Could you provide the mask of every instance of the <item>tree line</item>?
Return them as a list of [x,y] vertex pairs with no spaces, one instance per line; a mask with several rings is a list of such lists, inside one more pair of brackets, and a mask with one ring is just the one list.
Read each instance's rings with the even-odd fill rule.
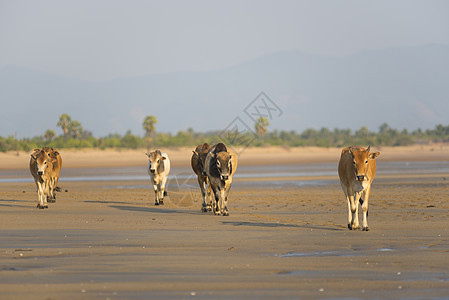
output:
[[13,151],[28,151],[46,146],[57,148],[97,148],[101,149],[112,148],[135,149],[142,148],[195,146],[206,142],[212,144],[223,142],[237,146],[280,146],[289,147],[308,146],[331,147],[341,147],[349,145],[402,146],[419,143],[423,144],[434,142],[449,142],[449,126],[438,125],[433,129],[423,130],[419,129],[409,132],[406,128],[401,131],[390,127],[387,123],[382,124],[376,133],[364,126],[354,131],[350,129],[326,128],[316,129],[310,128],[301,132],[289,131],[268,130],[269,122],[266,118],[260,117],[251,131],[241,132],[226,132],[220,131],[196,132],[192,129],[182,130],[176,134],[156,132],[157,117],[153,116],[148,116],[143,120],[142,127],[144,131],[144,136],[135,135],[130,130],[123,135],[117,133],[97,138],[93,136],[91,131],[85,130],[80,122],[71,118],[68,114],[61,114],[56,125],[62,130],[62,135],[56,135],[55,131],[50,129],[45,131],[43,135],[36,136],[32,138],[24,138],[17,140],[14,136],[0,137],[0,152]]

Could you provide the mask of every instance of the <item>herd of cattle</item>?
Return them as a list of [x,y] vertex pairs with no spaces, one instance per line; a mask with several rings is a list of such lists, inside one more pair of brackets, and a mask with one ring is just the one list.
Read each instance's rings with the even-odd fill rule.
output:
[[[231,149],[222,143],[211,146],[206,143],[196,147],[191,158],[191,166],[197,177],[202,196],[202,212],[212,211],[216,215],[229,216],[227,205],[228,197],[233,177],[237,168],[237,157]],[[372,182],[376,172],[376,163],[375,159],[379,156],[380,152],[370,152],[370,147],[366,148],[353,146],[344,148],[341,153],[338,170],[341,185],[348,203],[348,226],[350,230],[360,229],[358,218],[358,201],[363,211],[362,228],[363,232],[369,230],[367,221],[369,196]],[[56,202],[57,185],[62,164],[62,157],[58,151],[48,146],[41,149],[35,149],[30,158],[30,171],[36,183],[38,196],[38,202],[37,207],[41,209],[48,208],[48,202]],[[165,188],[170,170],[170,160],[167,154],[158,150],[146,154],[149,160],[148,171],[155,194],[155,205],[164,205],[164,198],[167,194]]]

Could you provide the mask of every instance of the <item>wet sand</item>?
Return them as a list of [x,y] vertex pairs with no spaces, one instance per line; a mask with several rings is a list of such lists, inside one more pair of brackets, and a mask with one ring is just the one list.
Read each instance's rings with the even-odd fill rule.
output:
[[[171,189],[163,207],[155,207],[152,193],[147,180],[63,182],[56,202],[45,210],[35,209],[37,196],[34,183],[0,183],[0,299],[148,299],[197,298],[266,299],[291,298],[362,299],[366,298],[445,299],[449,293],[449,174],[389,174],[375,177],[370,200],[369,232],[347,230],[347,207],[336,176],[327,176],[331,183],[323,186],[297,186],[286,184],[279,188],[263,182],[253,187],[254,178],[240,178],[231,191],[229,203],[230,217],[222,217],[200,212],[200,196],[197,189]],[[79,168],[80,175],[87,169]]]

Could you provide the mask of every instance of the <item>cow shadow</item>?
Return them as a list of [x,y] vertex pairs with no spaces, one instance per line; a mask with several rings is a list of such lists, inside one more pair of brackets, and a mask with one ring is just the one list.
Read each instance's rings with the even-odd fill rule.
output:
[[246,222],[236,221],[222,221],[223,225],[244,226],[264,227],[279,228],[301,228],[308,229],[323,230],[342,231],[346,229],[340,228],[326,226],[310,225],[284,224],[286,223],[274,223],[254,222],[250,222],[244,221]]
[[18,202],[22,204],[29,203],[31,202],[28,200],[14,200],[8,199],[10,200],[4,199],[0,199],[0,207],[19,207],[21,208],[29,206],[27,205],[23,205],[15,204]]
[[96,201],[92,200],[87,200],[82,202],[87,203],[91,203],[108,204],[129,204],[129,202],[115,201],[108,201],[94,200]]
[[154,207],[141,207],[137,206],[121,205],[110,205],[109,207],[121,210],[135,212],[146,212],[150,213],[171,214],[184,214],[199,215],[203,214],[200,211],[196,212],[197,211],[188,210],[184,210],[165,208],[160,207],[162,206]]

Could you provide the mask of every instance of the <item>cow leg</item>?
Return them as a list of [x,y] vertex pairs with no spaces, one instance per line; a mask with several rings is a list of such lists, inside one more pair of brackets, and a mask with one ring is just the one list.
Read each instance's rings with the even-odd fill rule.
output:
[[362,230],[365,231],[369,231],[368,222],[367,224],[368,212],[368,202],[370,191],[370,187],[368,187],[364,194],[362,206],[363,217],[362,222]]
[[215,215],[219,215],[220,214],[219,209],[219,199],[220,201],[219,194],[220,192],[218,187],[212,187],[212,190],[214,194],[214,199],[212,205],[213,212]]
[[153,205],[159,205],[159,201],[158,186],[154,181],[153,183],[153,187],[155,194],[155,204]]
[[53,178],[51,178],[50,181],[49,196],[47,197],[47,201],[51,203],[54,203],[55,201],[55,179]]
[[354,195],[352,194],[346,196],[348,203],[348,227],[350,230],[354,230],[359,228],[358,217],[357,218],[358,208],[356,201],[355,203]]
[[229,192],[231,187],[231,184],[228,184],[225,188],[223,196],[223,216],[229,216],[229,212],[227,208],[227,204]]
[[42,183],[38,182],[37,185],[38,189],[37,194],[38,192],[38,201],[37,208],[42,209],[44,208],[43,199],[43,190]]
[[203,200],[201,211],[203,212],[207,212],[208,210],[207,206],[206,193],[206,189],[208,188],[206,184],[205,179],[204,181],[202,177],[201,179],[199,175],[197,178],[200,187]]
[[210,185],[211,184],[206,183],[207,189],[206,188],[207,192],[207,210],[210,211],[212,210],[212,189]]
[[159,204],[162,205],[164,204],[164,197],[166,193],[165,191],[165,187],[167,179],[167,177],[166,177],[160,182],[159,191],[160,193]]
[[48,181],[44,183],[44,193],[43,198],[44,204],[44,208],[48,208],[47,197],[48,199],[49,193],[49,181]]
[[352,228],[353,230],[360,229],[359,221],[358,216],[358,211],[360,196],[361,198],[361,193],[355,193],[354,200],[354,205],[355,211],[354,213],[352,209],[351,212],[353,212],[353,219]]

